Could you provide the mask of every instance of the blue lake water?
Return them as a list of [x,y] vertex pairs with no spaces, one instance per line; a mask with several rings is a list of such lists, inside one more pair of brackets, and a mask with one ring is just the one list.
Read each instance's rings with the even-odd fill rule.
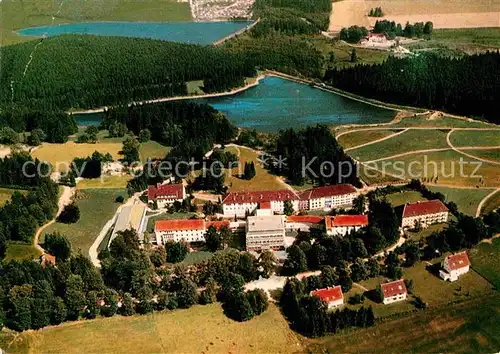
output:
[[[241,127],[255,129],[262,132],[276,132],[282,129],[293,127],[298,128],[321,123],[329,125],[358,124],[367,124],[389,122],[395,115],[394,111],[370,105],[302,84],[276,77],[266,77],[260,81],[259,85],[234,95],[229,96],[199,99],[195,99],[192,101],[209,104],[218,110],[224,112],[227,116],[236,126]],[[102,117],[102,113],[95,113],[91,114],[78,114],[74,116],[79,125],[85,125],[98,124]]]
[[17,31],[18,34],[28,36],[47,36],[49,37],[64,34],[83,34],[107,36],[115,36],[145,38],[206,45],[231,34],[241,29],[250,24],[250,22],[242,21],[226,21],[222,22],[167,22],[163,23],[157,22],[92,22],[65,24],[58,25],[27,28]]

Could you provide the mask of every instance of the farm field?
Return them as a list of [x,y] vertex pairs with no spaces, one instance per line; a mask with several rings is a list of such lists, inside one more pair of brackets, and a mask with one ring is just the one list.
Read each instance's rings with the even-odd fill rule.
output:
[[433,192],[439,192],[445,195],[447,202],[451,201],[457,204],[459,211],[471,216],[475,216],[477,208],[481,200],[487,195],[492,192],[491,190],[467,189],[463,189],[444,187],[429,185],[426,187]]
[[[238,155],[240,159],[240,168],[236,167],[230,171],[229,175],[226,175],[225,182],[228,187],[230,192],[252,191],[273,190],[277,190],[286,189],[285,184],[279,181],[278,177],[272,174],[260,165],[257,159],[258,157],[257,153],[253,150],[242,146],[227,146],[226,150]],[[244,166],[245,162],[255,162],[256,175],[252,180],[247,180],[237,177],[244,172]]]
[[450,140],[453,145],[458,148],[460,147],[481,146],[485,146],[500,147],[500,129],[495,130],[487,131],[470,131],[458,130],[453,132],[450,137]]
[[84,157],[91,156],[96,151],[105,154],[109,152],[116,161],[121,158],[120,152],[122,148],[122,144],[116,143],[77,144],[70,141],[64,144],[59,144],[43,143],[41,147],[32,152],[33,158],[38,158],[39,160],[49,162],[53,167],[55,171],[66,171],[65,167],[69,166],[75,157]]
[[356,131],[351,133],[345,134],[341,136],[337,139],[340,145],[345,149],[350,149],[357,146],[390,136],[397,132],[396,130],[391,130],[372,130]]
[[498,261],[500,258],[500,238],[496,237],[491,242],[483,242],[476,246],[476,247],[469,251],[469,255],[472,266],[473,269],[486,278],[495,285],[496,289],[500,291],[500,262]]
[[10,189],[4,188],[0,188],[0,206],[3,206],[6,202],[10,200],[12,195],[17,191],[23,194],[25,194],[28,192],[23,190]]
[[145,163],[148,159],[163,158],[167,155],[171,148],[163,145],[155,141],[150,140],[150,141],[140,144],[139,154],[142,162]]
[[247,322],[241,323],[228,319],[222,312],[219,304],[202,306],[196,305],[189,309],[155,313],[149,315],[125,317],[117,316],[108,318],[68,323],[54,327],[50,327],[37,331],[29,331],[19,334],[11,346],[7,345],[15,334],[14,332],[3,332],[0,336],[0,346],[10,353],[25,353],[29,347],[29,353],[93,353],[97,352],[102,353],[130,352],[139,353],[199,353],[204,352],[261,353],[296,352],[302,349],[297,336],[288,328],[288,324],[272,303],[265,313]]
[[497,352],[500,347],[500,335],[498,331],[500,324],[500,316],[495,316],[500,310],[500,297],[497,292],[485,297],[447,306],[428,309],[411,315],[377,324],[372,328],[356,330],[317,339],[303,339],[303,343],[306,348],[306,352],[317,353],[332,352],[352,353],[356,352],[375,353],[397,353],[418,352],[422,353],[439,352]]
[[500,207],[500,191],[496,193],[488,199],[486,201],[483,205],[482,208],[481,213],[483,214],[487,214],[495,210]]
[[73,224],[54,223],[45,229],[40,241],[41,245],[43,242],[44,235],[49,233],[58,232],[66,236],[71,243],[73,252],[81,251],[83,255],[88,256],[88,250],[103,227],[106,223],[115,213],[119,205],[115,200],[118,195],[126,196],[124,189],[79,189],[75,198],[81,214],[79,221]]
[[14,0],[3,0],[0,4],[0,11],[2,19],[0,30],[1,45],[6,45],[30,40],[31,37],[17,35],[14,31],[23,28],[46,25],[76,22],[97,21],[187,21],[192,21],[189,3],[172,0],[144,1],[112,0],[103,1],[99,0],[75,0],[64,2],[30,0],[21,2]]
[[474,156],[484,159],[492,161],[500,162],[500,148],[496,149],[480,150],[466,150],[467,153]]
[[5,257],[3,261],[5,264],[13,260],[19,261],[24,260],[31,260],[38,259],[42,254],[31,244],[25,244],[19,243],[9,242],[7,246]]

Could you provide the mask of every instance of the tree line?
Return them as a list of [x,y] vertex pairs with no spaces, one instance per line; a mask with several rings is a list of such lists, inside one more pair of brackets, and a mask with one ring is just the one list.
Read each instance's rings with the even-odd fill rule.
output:
[[360,65],[342,70],[331,69],[326,72],[324,80],[335,87],[364,96],[394,103],[431,108],[462,115],[480,117],[495,123],[499,122],[498,115],[496,111],[496,99],[500,94],[500,52],[488,52],[457,58],[443,57],[430,53],[404,58],[389,57],[384,63],[370,66]]
[[413,24],[407,22],[404,29],[400,23],[396,23],[393,21],[384,20],[380,20],[375,23],[373,31],[375,33],[385,33],[389,38],[393,38],[397,36],[402,36],[410,38],[426,36],[428,37],[432,34],[433,28],[433,24],[431,21],[423,22],[417,22]]

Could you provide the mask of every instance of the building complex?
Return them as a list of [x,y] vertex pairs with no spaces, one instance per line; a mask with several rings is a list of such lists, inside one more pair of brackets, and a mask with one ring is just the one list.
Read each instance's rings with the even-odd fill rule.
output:
[[439,200],[431,200],[427,201],[423,201],[414,203],[406,204],[403,211],[402,220],[402,228],[412,228],[420,224],[423,228],[435,223],[444,223],[448,221],[448,216],[449,212],[447,207]]

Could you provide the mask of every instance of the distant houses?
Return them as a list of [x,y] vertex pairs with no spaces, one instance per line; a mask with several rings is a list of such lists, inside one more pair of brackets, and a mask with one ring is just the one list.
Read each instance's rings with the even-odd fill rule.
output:
[[332,309],[337,308],[344,305],[344,299],[342,289],[340,285],[336,285],[338,286],[331,287],[315,290],[311,292],[311,296],[316,296],[320,298],[327,303],[328,309]]
[[442,268],[439,273],[440,277],[444,280],[448,280],[452,282],[457,280],[462,275],[468,272],[470,267],[470,261],[468,256],[465,251],[463,252],[447,256],[441,263]]
[[406,204],[403,211],[402,220],[402,228],[413,228],[419,224],[424,228],[432,224],[439,223],[444,223],[448,221],[449,210],[441,201],[436,199],[436,200],[423,201],[419,202]]
[[325,221],[326,231],[327,235],[334,236],[344,236],[348,234],[352,231],[357,231],[363,227],[368,226],[368,215],[337,215],[335,216],[329,216],[325,217]]
[[392,303],[406,300],[407,296],[407,289],[405,285],[404,278],[399,280],[379,285],[381,289],[382,295],[382,299],[384,304],[390,304]]

